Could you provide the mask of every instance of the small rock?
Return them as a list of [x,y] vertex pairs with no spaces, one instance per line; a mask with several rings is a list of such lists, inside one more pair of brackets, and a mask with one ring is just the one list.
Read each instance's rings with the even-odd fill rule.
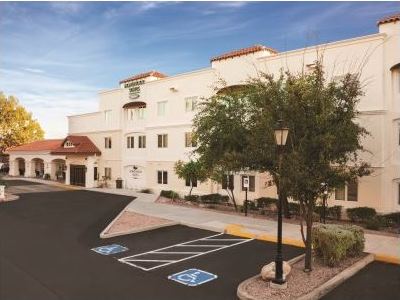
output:
[[[275,278],[275,262],[271,262],[263,267],[261,270],[261,276],[263,280],[268,281],[269,281]],[[283,279],[286,279],[289,274],[291,270],[291,266],[285,260],[283,263]]]

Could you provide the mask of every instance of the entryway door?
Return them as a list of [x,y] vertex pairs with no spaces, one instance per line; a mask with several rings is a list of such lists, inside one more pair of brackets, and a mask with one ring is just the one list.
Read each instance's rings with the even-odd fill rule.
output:
[[85,186],[85,181],[86,173],[85,168],[87,168],[83,165],[70,165],[70,184],[73,185],[81,186]]

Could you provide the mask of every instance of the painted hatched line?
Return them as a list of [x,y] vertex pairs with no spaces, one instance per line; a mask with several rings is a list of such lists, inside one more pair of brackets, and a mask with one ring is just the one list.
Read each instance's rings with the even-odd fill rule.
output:
[[[197,257],[203,255],[214,252],[231,247],[245,243],[254,240],[245,238],[241,239],[235,239],[235,243],[231,244],[217,245],[189,245],[196,241],[203,241],[210,240],[214,237],[220,236],[225,233],[221,233],[215,235],[186,242],[146,252],[125,257],[118,259],[118,261],[143,270],[148,271],[172,264],[176,263]],[[185,255],[188,254],[192,254],[194,255],[186,256],[180,259],[170,260],[160,260],[156,259],[142,260],[138,257],[150,254],[168,254],[168,251],[162,251],[175,247],[207,247],[212,249],[204,251],[198,252],[187,252],[183,251]],[[147,267],[141,266],[139,262],[153,262],[157,264],[155,266]],[[181,252],[179,251],[174,251],[170,253]]]

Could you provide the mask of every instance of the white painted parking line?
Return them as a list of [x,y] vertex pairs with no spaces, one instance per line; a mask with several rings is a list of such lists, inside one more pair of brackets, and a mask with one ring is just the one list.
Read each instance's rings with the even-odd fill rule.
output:
[[[173,245],[150,251],[125,257],[118,259],[118,261],[143,270],[148,271],[172,264],[176,263],[197,257],[231,247],[245,243],[254,240],[252,239],[213,239],[213,237],[217,237],[223,235],[224,233],[214,235]],[[163,260],[157,259],[146,259],[146,255],[148,257],[155,254],[174,255],[182,254],[183,256],[179,258],[175,259],[167,259]],[[203,251],[163,251],[173,248],[178,248],[176,247],[189,249],[196,248],[211,248]],[[234,242],[229,244],[207,244],[208,241],[221,241],[226,240]],[[142,262],[147,263],[155,263],[155,265],[147,267],[139,264]],[[195,242],[201,242],[201,244],[191,244]]]

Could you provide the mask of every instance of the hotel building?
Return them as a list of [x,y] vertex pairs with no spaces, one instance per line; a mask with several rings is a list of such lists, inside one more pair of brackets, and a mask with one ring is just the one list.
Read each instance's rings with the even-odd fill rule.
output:
[[[184,180],[178,178],[174,171],[174,163],[179,160],[189,161],[194,148],[191,140],[192,122],[196,112],[196,102],[215,93],[214,88],[222,78],[228,86],[242,85],[249,78],[263,72],[278,74],[282,68],[297,72],[313,67],[318,53],[324,55],[324,70],[328,76],[337,78],[348,72],[362,71],[361,80],[365,85],[365,93],[358,105],[360,115],[357,121],[371,133],[362,143],[368,151],[361,156],[370,163],[374,171],[372,175],[360,178],[357,184],[350,184],[330,196],[329,205],[341,205],[345,207],[370,206],[381,212],[400,211],[400,14],[382,19],[378,23],[378,33],[301,49],[284,52],[278,52],[271,48],[259,45],[231,52],[212,58],[210,67],[172,76],[168,76],[156,71],[136,75],[120,81],[117,88],[99,92],[99,105],[97,111],[68,117],[69,133],[65,139],[41,141],[9,149],[10,159],[10,175],[39,176],[47,173],[52,179],[64,177],[67,184],[83,185],[87,187],[97,187],[106,177],[113,187],[117,178],[123,179],[123,188],[136,189],[149,188],[156,192],[163,190],[174,190],[182,194],[188,193],[189,187]],[[276,188],[268,184],[271,179],[267,174],[251,173],[250,181],[249,200],[264,196],[276,196]],[[194,188],[193,193],[226,193],[216,182],[207,181]],[[239,203],[245,198],[241,184],[241,173],[234,176],[234,194]]]

